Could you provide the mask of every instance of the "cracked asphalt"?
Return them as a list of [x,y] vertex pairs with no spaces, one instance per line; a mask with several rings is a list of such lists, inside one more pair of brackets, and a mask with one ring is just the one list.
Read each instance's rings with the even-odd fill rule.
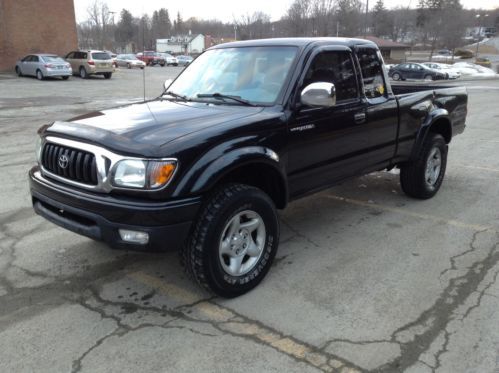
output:
[[[119,70],[110,81],[98,78],[42,81],[0,74],[0,162],[1,172],[0,237],[0,372],[271,372],[499,372],[499,206],[499,106],[499,80],[458,82],[467,86],[470,98],[467,130],[451,142],[446,178],[439,194],[427,202],[408,199],[400,190],[397,171],[372,173],[296,202],[281,212],[282,238],[276,261],[267,278],[252,292],[231,301],[211,296],[189,281],[183,273],[176,253],[157,254],[115,251],[102,244],[68,232],[33,214],[27,183],[27,171],[34,162],[34,145],[38,126],[93,110],[140,100],[143,91],[141,71]],[[181,68],[146,68],[146,95],[151,98],[160,93],[164,79],[177,75]]]

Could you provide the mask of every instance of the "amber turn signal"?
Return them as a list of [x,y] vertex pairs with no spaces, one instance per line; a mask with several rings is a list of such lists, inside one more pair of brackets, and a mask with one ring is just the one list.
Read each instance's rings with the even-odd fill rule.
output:
[[173,175],[176,168],[176,163],[171,161],[161,162],[154,161],[149,163],[149,184],[150,188],[155,189],[159,188],[165,185],[169,182]]

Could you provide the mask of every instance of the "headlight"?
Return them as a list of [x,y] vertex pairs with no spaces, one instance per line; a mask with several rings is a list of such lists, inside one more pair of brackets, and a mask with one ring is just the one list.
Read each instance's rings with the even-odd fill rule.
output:
[[36,141],[36,145],[35,149],[36,159],[39,164],[41,163],[42,142],[42,138],[39,136],[38,136]]
[[158,189],[166,185],[171,180],[176,168],[176,161],[171,160],[167,161],[143,160],[122,160],[116,165],[112,181],[115,186],[128,188],[151,189]]

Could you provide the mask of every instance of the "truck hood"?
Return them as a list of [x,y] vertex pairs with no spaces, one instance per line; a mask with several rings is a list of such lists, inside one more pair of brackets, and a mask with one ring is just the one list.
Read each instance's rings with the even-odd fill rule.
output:
[[220,105],[195,102],[178,102],[163,100],[155,100],[106,110],[93,112],[73,118],[68,121],[57,121],[45,129],[45,136],[50,135],[81,139],[87,142],[99,144],[111,150],[133,155],[156,156],[160,150],[159,148],[169,142],[191,134],[226,122],[233,121],[259,113],[264,108],[229,105]]

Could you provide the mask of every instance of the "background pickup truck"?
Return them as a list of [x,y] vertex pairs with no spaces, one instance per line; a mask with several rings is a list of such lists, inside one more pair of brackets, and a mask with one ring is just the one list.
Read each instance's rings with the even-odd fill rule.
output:
[[410,197],[425,199],[434,196],[441,186],[445,174],[448,146],[452,137],[464,131],[467,108],[467,93],[462,87],[414,86],[390,86],[381,56],[375,44],[365,40],[336,38],[302,38],[237,42],[215,46],[201,55],[172,82],[165,82],[165,92],[155,100],[92,113],[41,127],[37,149],[38,163],[29,173],[33,205],[36,212],[60,226],[120,248],[167,250],[180,248],[185,269],[200,284],[220,296],[233,297],[249,291],[262,280],[270,268],[279,243],[279,220],[275,209],[283,209],[290,201],[331,186],[345,179],[374,171],[399,167],[402,190]]

